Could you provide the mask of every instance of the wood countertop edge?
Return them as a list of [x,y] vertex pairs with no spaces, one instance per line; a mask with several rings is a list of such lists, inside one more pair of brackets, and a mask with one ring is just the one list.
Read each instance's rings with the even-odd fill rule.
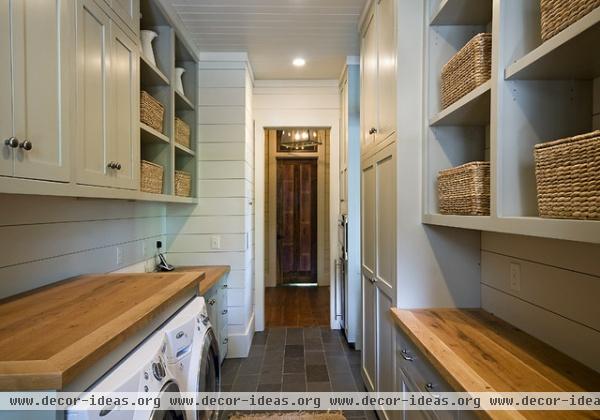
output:
[[227,274],[231,271],[231,267],[228,265],[218,265],[216,266],[184,266],[176,268],[176,272],[201,271],[205,273],[205,278],[200,282],[199,287],[199,295],[203,295],[213,287],[223,276]]
[[[69,383],[79,374],[119,345],[130,335],[150,322],[156,313],[187,293],[198,288],[199,283],[204,279],[205,273],[201,271],[181,273],[181,277],[148,299],[135,306],[83,338],[75,342],[47,360],[31,361],[6,361],[0,362],[0,391],[20,389],[33,390],[60,390]],[[81,351],[82,346],[88,350]]]
[[[446,381],[458,392],[497,392],[494,388],[471,368],[466,362],[459,357],[441,340],[429,332],[427,327],[418,320],[410,310],[403,310],[392,307],[391,311],[394,322],[411,340]],[[517,411],[477,411],[477,415],[484,419],[527,419]]]

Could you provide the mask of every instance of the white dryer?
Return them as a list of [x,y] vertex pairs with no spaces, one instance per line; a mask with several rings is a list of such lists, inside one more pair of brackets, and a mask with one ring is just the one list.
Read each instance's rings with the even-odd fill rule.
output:
[[[167,344],[165,354],[168,370],[173,373],[181,387],[182,392],[218,392],[220,385],[220,369],[218,344],[209,319],[204,298],[196,297],[163,326]],[[209,420],[217,417],[218,412],[213,410],[198,410],[186,412],[187,420]]]
[[[178,378],[169,371],[165,357],[167,341],[163,331],[159,330],[151,336],[95,384],[89,391],[102,392],[138,392],[142,395],[147,392],[176,393],[183,391]],[[140,410],[133,410],[129,407],[123,407],[116,405],[109,405],[101,408],[97,411],[80,410],[76,405],[67,410],[67,420],[157,420],[170,419],[177,420],[186,420],[183,410],[158,411]]]

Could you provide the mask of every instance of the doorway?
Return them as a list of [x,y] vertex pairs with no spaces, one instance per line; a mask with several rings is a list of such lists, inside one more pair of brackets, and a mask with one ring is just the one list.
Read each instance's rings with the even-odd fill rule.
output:
[[277,268],[277,285],[317,285],[317,279],[317,178],[317,158],[290,158],[278,157],[276,177],[277,186],[276,209],[277,217],[276,228]]

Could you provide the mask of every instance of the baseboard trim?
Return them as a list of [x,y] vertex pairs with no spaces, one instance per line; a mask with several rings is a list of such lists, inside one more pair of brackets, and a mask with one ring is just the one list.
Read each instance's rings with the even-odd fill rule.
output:
[[244,358],[248,356],[250,349],[253,337],[255,330],[255,313],[253,312],[246,328],[245,332],[236,334],[232,334],[228,335],[229,340],[228,345],[228,350],[226,358]]

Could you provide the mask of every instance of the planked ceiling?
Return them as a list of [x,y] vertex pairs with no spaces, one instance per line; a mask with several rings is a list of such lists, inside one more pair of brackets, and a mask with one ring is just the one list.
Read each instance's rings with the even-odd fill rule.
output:
[[[347,56],[359,54],[358,20],[367,0],[167,0],[183,22],[200,51],[237,52],[248,52],[257,79],[337,79]],[[303,57],[307,64],[302,68],[293,67],[292,60],[296,57]]]

